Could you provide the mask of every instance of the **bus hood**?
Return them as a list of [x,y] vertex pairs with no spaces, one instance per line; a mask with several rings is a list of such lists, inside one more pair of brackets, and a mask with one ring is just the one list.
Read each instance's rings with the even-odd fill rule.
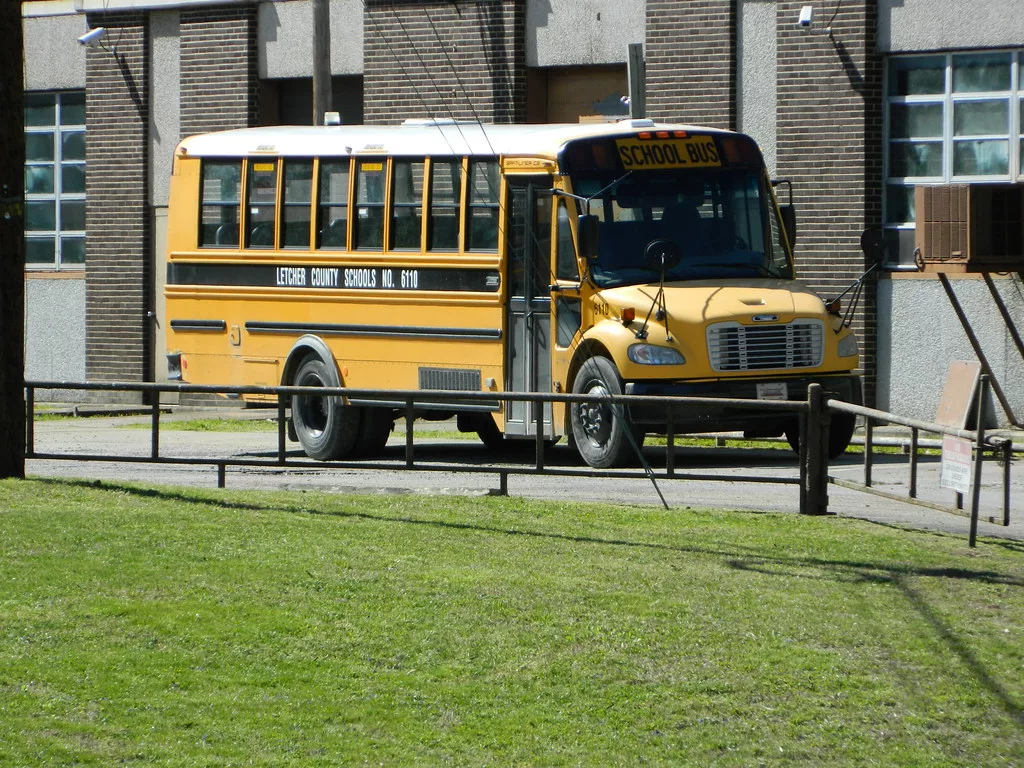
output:
[[[817,294],[799,282],[774,279],[753,279],[722,281],[697,281],[666,283],[664,287],[664,304],[670,321],[705,325],[711,323],[730,320],[742,322],[788,322],[796,317],[823,317],[826,312],[823,302]],[[607,305],[606,315],[620,318],[624,309],[633,308],[638,323],[650,314],[652,321],[658,309],[658,284],[645,284],[606,289],[595,296],[599,314]]]

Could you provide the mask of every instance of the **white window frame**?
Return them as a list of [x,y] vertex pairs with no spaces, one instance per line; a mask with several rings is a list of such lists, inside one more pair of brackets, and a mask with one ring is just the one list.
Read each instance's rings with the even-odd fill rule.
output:
[[[54,97],[54,124],[42,126],[24,126],[26,137],[30,134],[48,134],[52,136],[54,147],[52,166],[54,170],[53,192],[43,193],[29,193],[26,188],[25,202],[53,202],[55,226],[54,230],[28,230],[26,221],[26,247],[33,233],[54,239],[54,261],[45,263],[25,263],[25,271],[80,271],[85,269],[85,263],[64,263],[62,256],[62,239],[67,236],[80,237],[85,241],[86,229],[74,230],[62,228],[61,202],[86,202],[86,192],[64,192],[62,168],[69,165],[79,165],[86,169],[86,159],[64,161],[62,134],[70,130],[79,130],[86,133],[85,123],[62,123],[62,106],[64,98],[69,95],[84,97],[84,91],[35,91],[30,95]],[[26,158],[25,169],[38,165],[50,165],[31,161]]]
[[[1024,126],[1021,119],[1021,105],[1024,101],[1024,48],[984,49],[943,52],[926,52],[886,57],[884,74],[885,92],[883,116],[883,219],[886,231],[915,230],[915,221],[889,221],[889,188],[896,186],[981,182],[1009,182],[1024,181]],[[954,110],[956,104],[997,99],[1008,101],[1009,117],[1006,134],[969,136],[960,140],[1008,139],[1008,168],[1006,174],[992,175],[953,175],[954,148],[958,140],[954,135]],[[892,106],[901,104],[942,104],[942,176],[922,176],[895,177],[890,175],[892,142],[900,140],[891,138],[890,113]],[[953,61],[958,55],[1010,54],[1010,82],[1008,91],[953,93]],[[903,96],[889,94],[890,68],[893,61],[914,58],[933,58],[942,56],[945,60],[943,93]],[[910,254],[900,254],[905,262]],[[913,143],[914,136],[905,140]]]

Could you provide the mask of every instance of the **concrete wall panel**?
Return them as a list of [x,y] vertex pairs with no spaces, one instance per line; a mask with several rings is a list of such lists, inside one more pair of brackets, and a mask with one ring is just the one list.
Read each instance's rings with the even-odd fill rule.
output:
[[151,173],[150,188],[152,205],[167,206],[173,153],[180,136],[180,84],[179,13],[175,11],[154,12],[150,17],[150,27],[152,52],[150,65],[151,75],[152,101],[150,115]]
[[878,0],[878,50],[885,52],[902,52],[1021,45],[1024,28],[1024,2],[1018,0],[913,0]]
[[527,0],[526,35],[526,64],[531,67],[565,66],[597,64],[626,63],[627,49],[629,43],[643,43],[645,38],[645,2],[641,0]]
[[[284,78],[312,77],[312,4],[307,0],[298,0],[291,2],[268,2],[260,4],[258,19],[259,78]],[[363,70],[363,5],[361,0],[330,0],[331,53],[331,72],[336,75],[362,74]]]
[[[879,322],[878,355],[878,408],[930,422],[934,419],[950,362],[977,359],[939,281],[923,278],[880,280],[878,286],[878,316],[889,320]],[[982,348],[1018,419],[1024,419],[1024,364],[983,280],[972,276],[961,279],[951,276],[951,285],[981,343]],[[1024,333],[1024,286],[1019,278],[993,280],[1019,330]],[[1006,417],[997,402],[994,409],[1000,425],[1007,426]]]
[[77,38],[89,30],[85,15],[71,15],[30,17],[23,19],[25,59],[25,90],[85,89],[86,85],[86,48],[77,42]]
[[[86,377],[86,280],[78,276],[70,278],[64,277],[51,279],[35,277],[25,280],[26,321],[25,326],[25,378],[30,379],[64,381],[84,381]],[[68,399],[75,396],[68,393],[40,392],[36,396],[41,400]]]
[[777,81],[776,0],[744,0],[739,4],[738,29],[738,129],[753,137],[761,147],[769,172],[774,175],[776,167],[776,95]]

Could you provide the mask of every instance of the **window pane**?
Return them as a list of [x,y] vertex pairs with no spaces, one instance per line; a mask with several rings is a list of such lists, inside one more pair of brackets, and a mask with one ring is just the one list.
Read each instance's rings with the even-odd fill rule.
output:
[[336,163],[324,162],[320,163],[319,195],[320,201],[318,214],[319,242],[318,247],[331,248],[345,248],[347,235],[349,169],[350,165],[347,161]]
[[56,227],[56,213],[54,201],[27,201],[25,211],[26,211],[25,226],[26,231],[40,230],[43,231],[54,231]]
[[312,201],[312,189],[313,165],[311,160],[302,160],[300,161],[287,161],[285,165],[285,176],[284,199],[286,203],[297,203],[301,202],[308,203]]
[[299,161],[286,161],[285,168],[283,226],[282,241],[284,247],[309,247],[313,167],[312,160],[301,160]]
[[62,191],[66,193],[84,193],[86,190],[85,182],[86,166],[82,164],[62,164],[61,169],[61,177]]
[[200,245],[222,247],[238,245],[238,207],[231,205],[204,205],[202,209],[202,215],[200,237]]
[[943,105],[939,104],[892,104],[890,111],[890,137],[895,138],[941,138],[943,131],[942,125]]
[[415,161],[399,160],[395,162],[394,195],[394,203],[399,204],[417,204],[422,201],[424,173],[424,162],[420,160]]
[[470,205],[486,204],[496,204],[498,197],[498,164],[493,161],[480,161],[472,164],[471,169]]
[[62,132],[62,160],[85,160],[86,143],[84,131],[70,131],[68,132]]
[[915,221],[914,186],[905,186],[887,185],[886,190],[886,223],[903,223]]
[[984,101],[956,102],[954,106],[954,136],[1001,135],[1007,135],[1009,126],[1009,102],[1005,100],[986,100]]
[[85,245],[85,238],[77,236],[61,237],[61,264],[84,264],[86,252]]
[[52,161],[54,158],[54,138],[52,133],[44,133],[32,132],[25,135],[26,145],[26,161]]
[[393,211],[391,240],[393,248],[410,249],[419,249],[421,244],[422,210],[424,171],[425,166],[423,160],[396,160],[394,164],[393,195]]
[[942,177],[942,142],[890,142],[890,162],[889,175],[893,177]]
[[64,231],[85,231],[85,201],[62,201],[60,206],[61,216],[61,229]]
[[1005,140],[991,140],[987,141],[963,141],[954,143],[953,176],[982,175],[1005,175],[1009,173],[1008,154],[1009,142]]
[[52,194],[54,191],[54,173],[52,164],[42,166],[27,166],[25,169],[25,192],[28,194]]
[[203,201],[207,203],[220,202],[240,203],[241,165],[237,162],[206,162],[203,166],[202,173],[203,177],[202,194]]
[[498,216],[498,212],[496,208],[478,208],[471,211],[468,250],[497,250]]
[[272,206],[276,204],[277,171],[275,161],[251,161],[249,166],[248,185],[248,203],[253,204],[268,205]]
[[63,95],[61,99],[61,121],[62,125],[85,125],[85,93],[69,93]]
[[384,164],[382,160],[374,162],[362,162],[358,163],[357,184],[357,203],[384,204]]
[[26,264],[55,264],[55,241],[53,237],[47,238],[41,238],[34,237],[26,239]]
[[970,92],[1005,91],[1010,89],[1010,53],[999,54],[969,54],[953,56],[953,92]]
[[24,97],[25,113],[25,126],[55,126],[55,98],[53,94],[30,94],[26,93]]
[[428,247],[432,250],[457,250],[459,245],[460,228],[461,180],[461,162],[457,161],[431,161],[431,211],[429,225],[429,240]]
[[359,163],[356,178],[357,214],[355,222],[354,238],[355,248],[379,249],[383,247],[384,201],[384,161],[364,161]]
[[927,56],[925,57],[905,57],[889,59],[889,94],[895,96],[931,94],[945,94],[945,56]]

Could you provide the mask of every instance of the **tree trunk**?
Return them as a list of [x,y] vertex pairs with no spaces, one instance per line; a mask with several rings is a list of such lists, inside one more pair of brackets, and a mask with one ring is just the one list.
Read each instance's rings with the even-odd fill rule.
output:
[[0,478],[24,478],[25,461],[24,325],[24,177],[25,147],[23,121],[23,37],[21,3],[0,2],[0,67],[0,102],[5,117],[0,120]]

